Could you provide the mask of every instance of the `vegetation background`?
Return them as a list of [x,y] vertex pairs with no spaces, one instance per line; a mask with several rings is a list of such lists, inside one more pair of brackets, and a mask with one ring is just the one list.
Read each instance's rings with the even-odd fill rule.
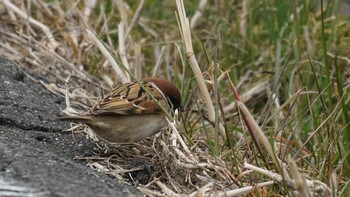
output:
[[[350,37],[349,2],[337,0],[329,1],[282,1],[274,0],[252,1],[213,1],[201,0],[184,2],[181,13],[181,1],[111,1],[45,1],[41,0],[21,1],[1,0],[1,42],[2,54],[18,62],[27,73],[38,73],[49,76],[52,81],[40,81],[54,93],[71,99],[73,104],[87,109],[101,96],[101,92],[106,92],[119,83],[151,76],[158,76],[171,80],[182,92],[184,110],[172,122],[172,128],[153,138],[135,144],[107,147],[112,152],[106,156],[97,154],[95,158],[86,158],[87,163],[103,172],[108,173],[122,181],[136,184],[142,192],[151,195],[205,195],[312,196],[345,196],[349,193],[350,133],[348,108],[349,104],[349,47]],[[134,170],[127,165],[134,158],[142,158],[154,169],[146,183],[124,177]],[[205,82],[202,85],[191,61],[191,57],[195,58]],[[86,127],[77,124],[72,130],[89,131]],[[208,104],[204,88],[208,90],[211,108]],[[188,43],[193,44],[193,54],[189,52]],[[189,19],[188,26],[182,14],[186,14]],[[126,67],[131,73],[125,72]]]

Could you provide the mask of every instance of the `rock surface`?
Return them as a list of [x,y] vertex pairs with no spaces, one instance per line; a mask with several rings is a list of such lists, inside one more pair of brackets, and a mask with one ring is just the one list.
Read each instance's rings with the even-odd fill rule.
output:
[[15,66],[10,61],[0,58],[0,196],[137,196],[141,195],[137,189],[119,183],[110,177],[100,173],[86,166],[84,161],[74,160],[75,156],[91,156],[95,150],[95,144],[88,140],[83,135],[75,135],[74,138],[70,132],[62,132],[63,129],[69,127],[68,123],[57,120],[57,116],[59,113],[59,108],[64,108],[64,100],[53,95],[40,84],[36,83],[31,80]]

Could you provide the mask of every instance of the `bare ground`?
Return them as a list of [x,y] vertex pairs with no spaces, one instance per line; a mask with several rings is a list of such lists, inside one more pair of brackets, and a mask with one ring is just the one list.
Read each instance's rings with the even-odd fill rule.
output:
[[0,196],[112,196],[136,196],[141,195],[137,189],[119,183],[107,175],[101,174],[85,165],[85,161],[74,160],[74,156],[87,156],[92,155],[96,150],[96,145],[82,135],[73,135],[69,132],[62,132],[63,129],[69,127],[68,122],[63,122],[56,119],[59,112],[59,108],[64,108],[64,100],[53,95],[43,87],[40,83],[36,83],[30,79],[21,71],[9,61],[0,57]]

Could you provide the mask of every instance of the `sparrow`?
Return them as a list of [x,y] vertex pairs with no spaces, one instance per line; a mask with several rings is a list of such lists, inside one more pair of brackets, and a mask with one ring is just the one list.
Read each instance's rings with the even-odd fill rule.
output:
[[[165,112],[162,110],[164,109],[171,113],[172,113],[177,109],[181,110],[181,96],[179,90],[170,81],[159,78],[148,78],[141,81],[140,83],[132,82],[120,85],[115,88],[95,105],[85,114],[67,113],[61,117],[61,119],[74,121],[84,123],[90,127],[96,135],[106,141],[113,143],[128,143],[141,140],[158,132],[168,125]],[[140,86],[141,83],[145,89]],[[145,91],[146,88],[149,92]]]

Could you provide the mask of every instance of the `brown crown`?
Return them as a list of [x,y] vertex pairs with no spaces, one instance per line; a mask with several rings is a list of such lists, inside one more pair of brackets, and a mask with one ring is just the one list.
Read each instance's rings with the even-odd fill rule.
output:
[[182,109],[181,104],[181,95],[179,91],[175,85],[171,82],[167,80],[159,78],[147,78],[142,80],[145,82],[150,82],[154,83],[171,102],[174,108],[174,110],[177,109]]

